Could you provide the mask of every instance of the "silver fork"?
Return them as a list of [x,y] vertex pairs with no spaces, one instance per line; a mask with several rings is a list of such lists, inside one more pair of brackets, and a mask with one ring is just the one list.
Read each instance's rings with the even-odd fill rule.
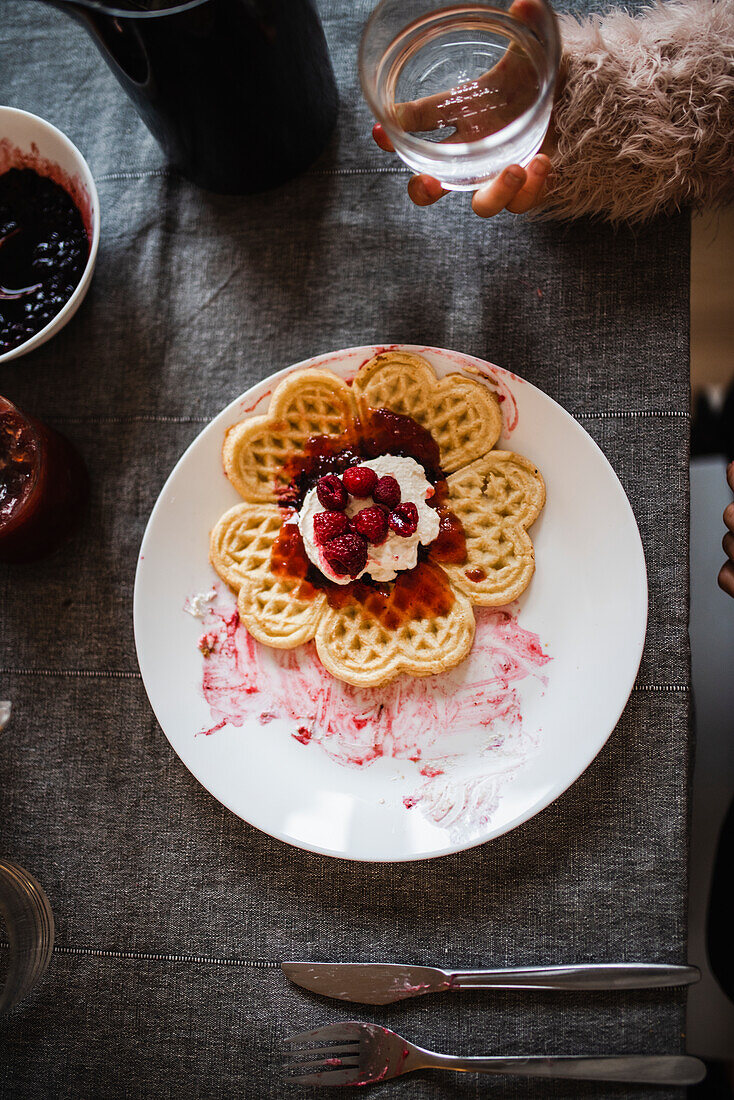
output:
[[416,1070],[425,1068],[521,1076],[660,1084],[689,1085],[702,1081],[706,1071],[703,1062],[688,1056],[613,1055],[609,1056],[560,1056],[458,1057],[431,1052],[409,1042],[390,1030],[374,1024],[350,1021],[294,1035],[285,1041],[292,1049],[287,1052],[284,1070],[291,1083],[320,1086],[357,1086],[388,1079]]

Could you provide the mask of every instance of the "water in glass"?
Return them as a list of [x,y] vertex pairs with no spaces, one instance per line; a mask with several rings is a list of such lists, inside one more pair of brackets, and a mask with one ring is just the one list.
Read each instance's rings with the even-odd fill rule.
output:
[[[556,64],[555,45],[538,27],[521,21],[511,11],[486,4],[455,4],[426,10],[401,26],[388,43],[389,19],[380,26],[380,7],[365,31],[362,50],[362,80],[369,103],[388,131],[398,153],[414,170],[432,175],[450,189],[468,190],[497,175],[509,163],[526,164],[539,149],[549,124]],[[555,29],[552,11],[539,3],[536,11],[547,17],[550,28]],[[398,5],[392,0],[385,14],[393,18]],[[416,4],[406,6],[415,17]]]

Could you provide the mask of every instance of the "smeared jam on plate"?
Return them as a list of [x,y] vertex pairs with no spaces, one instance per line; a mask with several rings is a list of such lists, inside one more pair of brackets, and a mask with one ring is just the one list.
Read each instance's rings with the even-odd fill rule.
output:
[[[280,493],[280,505],[288,510],[290,522],[284,522],[271,550],[271,571],[277,576],[301,580],[295,595],[302,599],[312,598],[319,591],[325,591],[330,607],[341,608],[353,600],[388,629],[394,630],[407,621],[443,616],[449,612],[454,602],[454,595],[446,574],[436,562],[462,563],[467,560],[465,535],[461,521],[448,507],[448,488],[440,463],[440,449],[430,432],[411,418],[386,409],[372,410],[349,431],[339,437],[319,436],[307,440],[302,453],[287,457],[283,466],[290,483]],[[308,559],[298,527],[291,519],[310,489],[326,474],[342,475],[347,468],[385,454],[414,458],[425,470],[426,477],[435,487],[435,496],[427,502],[438,511],[440,519],[439,535],[429,547],[420,547],[418,564],[412,569],[405,570],[393,581],[380,583],[365,575],[345,585],[337,585],[324,576]]]
[[14,349],[44,328],[63,308],[80,282],[89,257],[90,243],[81,213],[66,190],[57,183],[29,168],[11,168],[0,176],[0,354]]

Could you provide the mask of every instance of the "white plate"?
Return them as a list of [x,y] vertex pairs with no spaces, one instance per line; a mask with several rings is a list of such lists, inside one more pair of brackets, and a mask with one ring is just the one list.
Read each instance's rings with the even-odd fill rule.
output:
[[[470,357],[438,349],[405,346],[426,356],[440,376],[459,369],[484,378],[499,394],[506,423],[498,447],[520,451],[538,465],[547,483],[547,505],[532,530],[538,568],[528,590],[508,612],[477,611],[477,638],[470,657],[454,672],[365,691],[344,686],[324,672],[309,647],[279,653],[253,642],[232,618],[236,602],[208,564],[208,533],[221,514],[240,499],[222,472],[221,449],[225,428],[255,411],[265,412],[271,391],[286,370],[260,383],[230,405],[205,428],[176,465],[156,503],[143,540],[136,578],[134,609],[136,645],[143,680],[157,718],[178,756],[215,798],[258,829],[301,848],[350,859],[384,861],[421,859],[457,851],[494,838],[532,817],[561,794],[585,770],[614,729],[634,683],[643,648],[647,611],[646,571],[639,533],[626,495],[603,453],[573,418],[538,389],[502,369]],[[319,356],[287,370],[321,365],[348,378],[381,347],[362,347]],[[184,612],[186,601],[216,585],[202,623]],[[215,650],[207,659],[197,646],[203,634]]]

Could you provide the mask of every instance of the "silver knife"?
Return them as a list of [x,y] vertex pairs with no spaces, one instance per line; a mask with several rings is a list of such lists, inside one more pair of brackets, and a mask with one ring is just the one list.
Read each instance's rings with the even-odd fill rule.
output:
[[688,985],[699,980],[700,972],[696,967],[690,966],[638,963],[587,964],[563,966],[454,971],[422,966],[373,963],[321,963],[288,961],[281,964],[286,977],[303,988],[322,995],[365,1004],[381,1005],[429,993],[471,989],[598,990],[657,988]]

